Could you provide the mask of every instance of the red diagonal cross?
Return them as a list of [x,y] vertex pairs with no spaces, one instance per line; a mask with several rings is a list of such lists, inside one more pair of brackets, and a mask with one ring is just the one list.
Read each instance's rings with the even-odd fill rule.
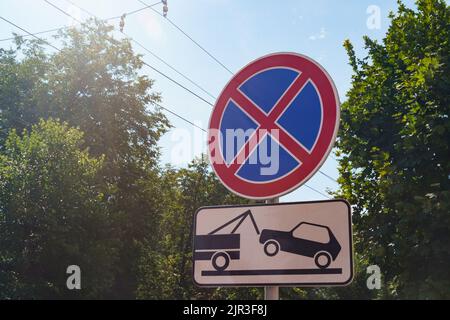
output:
[[303,163],[310,153],[299,143],[289,135],[275,122],[296,96],[303,88],[309,78],[306,75],[302,74],[297,77],[279,100],[270,113],[267,115],[253,102],[238,90],[236,90],[231,97],[239,108],[243,110],[255,120],[259,125],[258,129],[250,136],[248,140],[238,153],[228,169],[235,173],[242,166],[245,161],[240,161],[243,159],[247,159],[259,143],[258,138],[263,138],[258,136],[258,131],[263,130],[270,131],[275,129],[279,131],[278,143],[291,153],[297,160]]

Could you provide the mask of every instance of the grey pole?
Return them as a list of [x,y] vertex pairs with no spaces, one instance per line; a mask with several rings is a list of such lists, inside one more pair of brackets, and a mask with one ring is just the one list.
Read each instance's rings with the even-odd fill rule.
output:
[[[264,295],[265,300],[279,300],[279,287],[277,286],[266,286],[264,287],[265,291],[265,297]],[[266,204],[280,203],[279,202],[279,197],[275,197],[277,198],[274,198],[266,200]]]

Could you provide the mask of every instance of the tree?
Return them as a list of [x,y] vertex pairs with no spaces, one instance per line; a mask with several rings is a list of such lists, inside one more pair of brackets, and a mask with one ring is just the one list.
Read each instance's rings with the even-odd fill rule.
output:
[[[88,298],[98,297],[109,291],[114,281],[117,241],[114,234],[109,233],[110,218],[105,197],[107,193],[106,185],[98,181],[97,176],[103,165],[103,157],[91,157],[82,146],[84,144],[82,132],[56,120],[42,121],[33,126],[31,132],[24,131],[21,138],[14,130],[8,135],[0,160],[0,299]],[[82,291],[69,291],[66,286],[67,266],[77,264],[82,270]]]
[[399,1],[398,13],[390,15],[391,23],[386,36],[381,43],[364,37],[368,56],[361,60],[356,57],[351,43],[347,40],[345,44],[354,72],[352,86],[342,107],[342,125],[337,144],[340,156],[340,178],[341,190],[339,195],[349,200],[354,206],[353,220],[356,230],[356,249],[366,263],[379,265],[383,274],[385,289],[381,296],[396,298],[450,298],[450,249],[448,245],[450,238],[450,164],[449,159],[450,123],[448,117],[450,108],[450,9],[444,0],[417,0],[417,10],[409,9]]
[[[44,50],[39,41],[16,38],[16,48],[6,51],[0,48],[0,62],[1,85],[0,104],[1,108],[0,129],[29,128],[41,118],[45,119],[50,117],[63,119],[71,125],[79,126],[82,131],[86,133],[85,142],[93,155],[106,155],[106,165],[112,165],[123,162],[133,163],[135,167],[149,165],[145,161],[155,163],[158,152],[157,141],[167,128],[168,122],[160,111],[150,112],[146,107],[154,101],[160,101],[160,94],[150,92],[154,81],[138,73],[143,65],[142,56],[134,53],[129,39],[117,40],[111,36],[113,27],[95,19],[79,28],[70,28],[60,32],[56,38],[62,42],[62,52],[50,53]],[[18,61],[16,57],[20,55],[24,56]]]
[[154,236],[157,224],[159,205],[158,187],[159,171],[158,163],[159,153],[158,140],[169,126],[166,118],[158,109],[148,110],[152,103],[161,100],[160,94],[152,91],[153,81],[142,74],[143,58],[134,52],[128,39],[116,40],[112,35],[113,27],[94,20],[77,28],[64,29],[58,36],[60,52],[51,52],[44,50],[42,42],[17,39],[15,48],[7,51],[0,49],[0,153],[4,143],[4,134],[14,128],[20,134],[24,128],[28,129],[40,119],[57,118],[84,132],[84,147],[92,157],[104,156],[104,163],[98,178],[108,185],[108,209],[114,222],[111,231],[120,240],[121,246],[115,285],[109,297],[134,298],[136,288],[136,270],[140,252],[140,244]]
[[234,204],[248,203],[248,201],[234,195],[225,188],[210,169],[207,160],[203,156],[189,164],[188,168],[178,170],[168,167],[164,171],[162,184],[164,205],[165,209],[160,221],[158,237],[158,249],[150,245],[144,247],[139,270],[140,280],[138,290],[138,298],[167,299],[190,299],[225,298],[232,299],[261,297],[261,289],[200,289],[195,287],[192,280],[192,258],[193,216],[198,208],[209,205]]

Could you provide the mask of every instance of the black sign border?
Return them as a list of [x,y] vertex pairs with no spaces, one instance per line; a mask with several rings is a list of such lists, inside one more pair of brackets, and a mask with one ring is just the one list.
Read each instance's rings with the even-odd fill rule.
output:
[[[192,280],[195,285],[202,288],[229,287],[262,287],[269,286],[292,287],[328,287],[347,286],[354,280],[354,265],[353,258],[354,254],[353,245],[352,220],[352,211],[350,203],[344,199],[334,199],[330,200],[321,200],[309,201],[289,202],[265,204],[232,205],[204,206],[197,209],[194,215],[192,228],[196,228],[197,222],[197,216],[199,212],[205,209],[236,208],[242,208],[264,206],[278,206],[298,204],[326,203],[333,202],[341,202],[345,203],[348,209],[349,220],[349,231],[350,269],[350,278],[344,282],[331,282],[309,283],[258,283],[254,284],[250,283],[242,284],[201,284],[196,281],[194,276],[195,272],[195,261],[192,257]],[[194,241],[195,235],[195,231],[194,229],[192,241],[193,258],[195,253]]]

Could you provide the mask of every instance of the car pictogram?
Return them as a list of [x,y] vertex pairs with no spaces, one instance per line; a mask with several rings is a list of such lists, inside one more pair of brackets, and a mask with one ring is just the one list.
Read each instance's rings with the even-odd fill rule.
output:
[[271,256],[277,255],[279,251],[287,252],[303,256],[314,258],[315,264],[322,269],[327,268],[337,257],[341,249],[340,245],[330,228],[326,226],[305,222],[301,222],[292,229],[288,231],[283,231],[266,229],[262,230],[259,241],[264,245],[264,251],[266,255]]

